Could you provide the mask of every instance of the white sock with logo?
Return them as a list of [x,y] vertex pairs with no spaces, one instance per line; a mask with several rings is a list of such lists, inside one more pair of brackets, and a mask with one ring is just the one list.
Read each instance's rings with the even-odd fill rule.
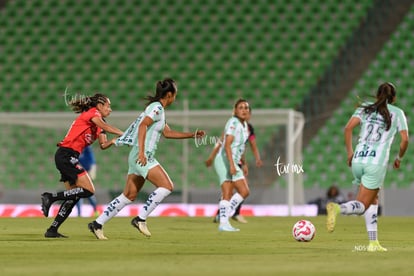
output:
[[378,226],[377,222],[378,216],[378,205],[370,205],[370,207],[366,210],[364,214],[366,226],[367,234],[368,232],[368,237],[370,241],[374,241],[377,240],[377,232]]
[[221,200],[219,203],[219,217],[220,225],[224,225],[229,224],[229,214],[231,209],[231,205],[229,201],[227,200]]
[[127,198],[122,192],[120,195],[111,201],[105,210],[95,221],[98,223],[102,225],[104,224],[119,213],[124,207],[132,202],[132,201]]
[[346,215],[361,215],[364,213],[365,209],[365,207],[363,203],[359,201],[355,200],[351,200],[353,201],[349,201],[340,205],[341,210],[341,214]]
[[229,215],[230,217],[233,216],[234,213],[237,208],[244,200],[244,199],[239,193],[235,193],[230,200],[230,207],[231,207]]
[[159,187],[150,194],[147,200],[143,206],[142,207],[139,213],[139,218],[143,220],[146,220],[147,218],[151,213],[164,199],[166,197],[171,193],[171,191],[165,188],[161,187]]

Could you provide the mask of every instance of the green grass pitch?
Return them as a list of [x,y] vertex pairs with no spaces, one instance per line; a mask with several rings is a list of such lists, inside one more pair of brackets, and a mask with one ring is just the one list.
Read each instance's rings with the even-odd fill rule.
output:
[[315,224],[317,231],[313,241],[306,243],[295,241],[291,234],[292,226],[300,217],[248,217],[248,224],[232,223],[242,231],[234,233],[223,233],[218,231],[211,218],[177,217],[149,217],[148,226],[152,234],[152,238],[146,238],[130,225],[131,218],[117,217],[105,225],[105,235],[110,239],[106,241],[97,240],[87,229],[88,218],[69,218],[60,229],[69,239],[44,239],[43,234],[53,218],[0,218],[0,275],[195,275],[363,275],[412,275],[414,268],[412,259],[414,255],[414,243],[411,235],[414,228],[414,220],[409,217],[379,217],[379,237],[382,245],[388,248],[388,252],[371,253],[363,251],[367,243],[367,236],[363,217],[339,217],[335,233],[327,233],[325,229],[325,216],[307,218]]

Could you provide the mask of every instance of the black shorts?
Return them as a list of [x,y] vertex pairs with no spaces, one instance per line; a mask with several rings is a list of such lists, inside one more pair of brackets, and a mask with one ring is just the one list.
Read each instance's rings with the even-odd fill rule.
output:
[[86,172],[79,162],[79,153],[69,148],[59,147],[55,154],[55,161],[56,167],[59,171],[61,173],[61,177],[60,181],[64,182],[68,181],[71,185],[75,185],[78,178],[78,176],[85,174]]

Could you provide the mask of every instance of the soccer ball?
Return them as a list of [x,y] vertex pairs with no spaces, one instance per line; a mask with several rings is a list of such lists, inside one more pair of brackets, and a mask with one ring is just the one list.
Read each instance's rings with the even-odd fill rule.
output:
[[294,225],[292,230],[292,234],[295,240],[302,242],[308,242],[312,240],[314,238],[316,230],[315,226],[310,221],[306,220],[298,220]]

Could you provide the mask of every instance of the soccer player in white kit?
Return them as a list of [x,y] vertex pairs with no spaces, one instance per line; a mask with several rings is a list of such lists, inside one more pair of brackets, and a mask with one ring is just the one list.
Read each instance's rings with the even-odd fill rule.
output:
[[[378,192],[384,181],[388,164],[391,145],[397,132],[400,134],[401,139],[398,154],[393,162],[393,167],[396,169],[400,168],[401,163],[408,146],[408,128],[406,118],[402,109],[392,105],[396,99],[396,90],[393,84],[389,83],[384,83],[379,86],[377,91],[375,103],[366,103],[357,108],[345,127],[344,134],[347,153],[347,164],[351,167],[354,178],[354,184],[359,184],[359,190],[356,200],[349,201],[340,205],[333,203],[327,204],[327,228],[328,232],[333,232],[335,228],[337,214],[350,215],[361,215],[367,212],[372,215],[366,215],[365,217],[369,240],[367,251],[373,252],[378,251],[386,251],[388,250],[380,245],[377,238],[377,218],[376,214],[378,207]],[[352,135],[353,129],[360,125],[360,131],[359,140],[354,152],[352,144]]]
[[151,234],[147,227],[146,220],[153,210],[172,192],[174,185],[167,173],[155,158],[155,154],[159,140],[162,134],[165,138],[174,139],[197,138],[204,136],[205,132],[201,130],[193,132],[181,132],[172,130],[166,123],[164,109],[174,102],[177,94],[177,86],[174,80],[168,78],[157,82],[155,96],[147,96],[148,103],[146,108],[132,124],[128,128],[121,137],[116,140],[115,145],[128,145],[132,147],[128,159],[128,172],[127,181],[123,193],[111,201],[103,213],[94,221],[88,224],[89,230],[94,234],[97,239],[104,240],[108,238],[104,236],[103,229],[103,225],[112,218],[127,205],[133,202],[146,181],[148,180],[157,187],[149,196],[147,200],[141,208],[138,216],[132,219],[131,224],[145,236],[150,237]]
[[[240,203],[244,201],[248,196],[250,192],[243,171],[238,165],[245,151],[245,145],[249,135],[248,125],[246,120],[249,114],[249,105],[247,101],[243,99],[239,99],[234,106],[234,115],[227,122],[224,131],[224,137],[223,142],[214,160],[214,167],[219,178],[219,182],[221,186],[222,198],[219,204],[219,231],[233,232],[240,230],[235,228],[230,224],[229,219]],[[233,194],[234,188],[237,192]]]

